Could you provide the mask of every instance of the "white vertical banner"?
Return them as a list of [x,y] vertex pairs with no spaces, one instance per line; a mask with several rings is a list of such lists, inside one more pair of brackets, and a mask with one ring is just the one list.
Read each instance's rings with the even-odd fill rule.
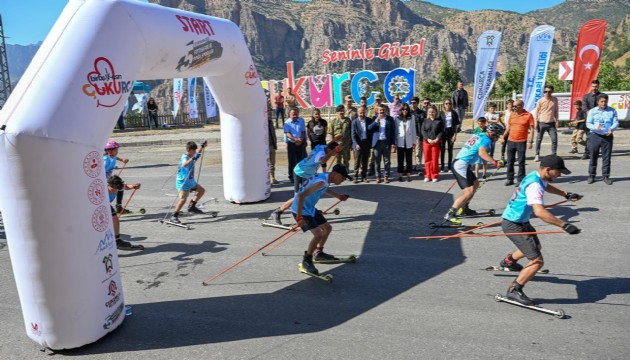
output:
[[188,113],[190,119],[194,119],[198,118],[197,104],[196,99],[196,78],[191,76],[188,80]]
[[475,72],[474,97],[473,108],[473,120],[483,116],[484,112],[484,107],[495,80],[496,70],[496,62],[501,41],[501,32],[491,30],[485,32],[479,37],[477,49]]
[[183,78],[175,78],[173,81],[173,110],[172,112],[174,120],[177,116],[182,97],[183,85]]
[[132,111],[135,112],[142,114],[144,113],[144,109],[148,99],[148,95],[147,93],[143,93],[141,94],[134,94],[136,98],[137,102],[132,106]]
[[203,82],[204,86],[204,97],[205,101],[206,117],[210,118],[216,116],[216,102],[212,93],[205,79],[205,77]]
[[543,96],[546,74],[550,58],[555,29],[553,26],[545,25],[541,25],[534,29],[530,36],[529,46],[527,56],[527,60],[525,69],[523,95],[524,109],[530,112],[534,110],[539,99]]

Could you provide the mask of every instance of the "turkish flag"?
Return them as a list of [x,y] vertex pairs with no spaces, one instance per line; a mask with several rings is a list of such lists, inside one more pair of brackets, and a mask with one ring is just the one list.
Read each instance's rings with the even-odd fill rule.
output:
[[[590,91],[591,85],[591,81],[597,78],[599,71],[600,62],[604,39],[607,21],[603,20],[590,20],[583,25],[580,29],[578,35],[577,47],[574,62],[574,70],[573,83],[571,97],[571,105],[577,100],[581,100],[584,95]],[[571,119],[574,119],[576,114],[575,108],[571,107]]]

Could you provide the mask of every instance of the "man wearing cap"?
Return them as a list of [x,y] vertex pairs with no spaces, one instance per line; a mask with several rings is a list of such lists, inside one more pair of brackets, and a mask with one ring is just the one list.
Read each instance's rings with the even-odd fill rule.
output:
[[[507,235],[518,249],[513,253],[508,255],[500,262],[500,266],[515,271],[520,271],[518,277],[510,283],[506,296],[510,300],[516,301],[524,305],[534,305],[533,301],[523,293],[523,288],[526,283],[533,279],[538,271],[543,267],[544,261],[541,251],[541,246],[538,236],[534,234],[536,230],[529,222],[532,214],[547,223],[560,227],[569,234],[577,234],[581,231],[576,226],[559,219],[545,208],[543,198],[545,192],[564,197],[568,200],[575,201],[582,199],[581,195],[562,190],[550,184],[562,174],[567,175],[572,173],[565,166],[563,159],[556,155],[549,155],[541,158],[539,169],[530,173],[522,180],[520,185],[510,199],[505,210],[502,215],[502,229],[506,234],[521,233],[529,233],[521,235]],[[525,267],[517,263],[519,259],[526,257],[529,261]]]
[[595,181],[595,177],[597,170],[597,165],[599,154],[601,148],[602,162],[602,179],[605,184],[612,185],[612,180],[610,180],[610,168],[613,140],[613,133],[619,126],[618,116],[615,109],[607,105],[608,99],[608,95],[602,93],[597,99],[598,106],[589,111],[587,116],[586,125],[590,132],[588,139],[588,150],[590,154],[589,169],[588,167],[589,175],[587,183],[591,184]]
[[336,164],[342,164],[347,167],[349,167],[351,147],[352,147],[351,126],[352,122],[345,114],[345,109],[343,105],[338,105],[336,109],[337,116],[329,122],[328,131],[329,142],[334,141],[338,142],[341,148],[336,158]]
[[337,164],[333,168],[331,172],[317,174],[310,178],[299,191],[295,198],[291,207],[292,212],[298,226],[305,232],[310,230],[313,235],[313,237],[304,253],[302,265],[306,271],[315,274],[319,274],[318,270],[314,267],[313,262],[329,262],[338,260],[335,256],[325,253],[323,250],[332,228],[328,223],[322,212],[315,207],[322,195],[327,194],[342,201],[346,201],[348,196],[337,193],[329,188],[331,182],[337,185],[341,184],[345,179],[352,180],[352,177],[348,175],[348,170],[345,166]]
[[346,95],[344,99],[345,105],[345,114],[351,121],[355,119],[357,116],[357,108],[353,106],[354,101],[351,95]]

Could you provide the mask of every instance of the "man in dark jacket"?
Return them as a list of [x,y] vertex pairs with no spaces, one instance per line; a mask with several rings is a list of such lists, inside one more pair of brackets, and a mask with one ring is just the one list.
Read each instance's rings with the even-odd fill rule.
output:
[[[457,90],[454,91],[452,95],[451,100],[453,108],[457,113],[460,123],[463,123],[467,109],[469,106],[469,100],[467,91],[464,88],[463,82],[459,81],[457,84]],[[472,127],[474,130],[474,122]]]
[[[390,181],[391,157],[391,151],[396,149],[395,141],[396,139],[396,129],[393,118],[386,114],[386,105],[382,105],[378,108],[378,112],[373,121],[368,127],[368,131],[373,132],[372,142],[372,146],[374,150],[374,160],[377,176],[377,184],[382,182],[389,183]],[[383,159],[385,170],[383,179],[383,174],[381,168],[381,157]]]

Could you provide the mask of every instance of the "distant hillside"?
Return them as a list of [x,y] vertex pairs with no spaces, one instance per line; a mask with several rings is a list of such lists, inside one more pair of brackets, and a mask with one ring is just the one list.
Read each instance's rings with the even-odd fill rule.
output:
[[24,45],[16,45],[6,44],[7,58],[10,79],[13,88],[25,71],[41,44],[41,42],[36,44]]
[[[557,27],[562,28],[573,33],[577,33],[581,25],[587,21],[593,19],[603,19],[608,21],[609,25],[609,29],[615,29],[619,24],[630,12],[630,0],[567,0],[563,3],[549,8],[533,11],[525,14]],[[627,32],[626,37],[630,36]]]

